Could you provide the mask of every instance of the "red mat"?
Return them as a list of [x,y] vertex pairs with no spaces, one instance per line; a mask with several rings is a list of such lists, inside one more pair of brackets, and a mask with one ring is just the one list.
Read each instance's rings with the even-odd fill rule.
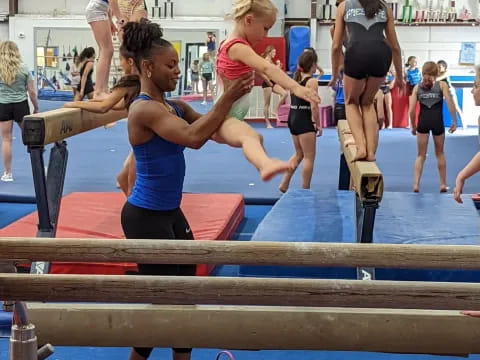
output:
[[[126,198],[120,193],[72,193],[62,199],[59,223],[57,230],[57,238],[124,238],[120,220],[120,213]],[[243,196],[238,194],[184,194],[181,207],[188,220],[196,240],[230,240],[244,216],[244,205]],[[136,263],[73,263],[53,262],[51,268],[50,273],[75,274],[123,274],[127,271],[137,271]],[[35,212],[0,230],[0,236],[7,237],[32,237],[36,236],[38,220],[37,213]],[[214,266],[197,265],[197,275],[208,275]]]

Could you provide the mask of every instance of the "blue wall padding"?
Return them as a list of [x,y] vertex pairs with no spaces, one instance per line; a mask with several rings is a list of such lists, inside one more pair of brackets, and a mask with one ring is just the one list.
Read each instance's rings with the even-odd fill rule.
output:
[[[451,126],[451,124],[452,120],[449,112],[448,109],[446,101],[444,101],[443,104],[443,118],[445,127],[447,127]],[[459,107],[460,107],[461,110],[463,107],[463,89],[461,88],[456,88],[455,91]],[[457,113],[456,115],[457,121],[457,127],[463,126],[463,125],[460,118]]]
[[288,52],[288,70],[292,72],[296,71],[298,57],[303,53],[304,49],[310,46],[310,28],[306,26],[292,26],[289,31],[287,36],[288,40],[288,44],[287,46]]
[[[458,205],[449,195],[437,194],[391,193],[386,192],[378,210],[375,223],[374,242],[388,244],[471,245],[479,245],[480,233],[478,223],[478,214],[473,203],[469,201]],[[355,243],[354,212],[354,196],[352,192],[345,191],[329,192],[315,192],[307,190],[294,190],[288,192],[278,201],[253,234],[252,240],[259,241],[326,242]],[[260,266],[240,266],[240,276],[314,277],[319,278],[356,278],[355,269],[331,268]],[[480,282],[480,271],[424,270],[376,269],[376,279],[423,281],[462,281]]]

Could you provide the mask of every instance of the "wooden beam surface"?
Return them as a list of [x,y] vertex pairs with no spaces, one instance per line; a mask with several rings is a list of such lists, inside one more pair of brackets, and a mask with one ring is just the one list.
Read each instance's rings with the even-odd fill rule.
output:
[[290,242],[270,242],[196,241],[105,239],[0,238],[0,260],[61,261],[84,262],[131,262],[177,264],[233,264],[305,266],[356,267],[362,266],[387,268],[452,269],[480,269],[480,246],[466,245],[411,245],[375,244],[304,242],[300,243]]
[[371,199],[381,201],[383,194],[384,185],[383,184],[383,175],[375,162],[361,161],[353,161],[356,153],[356,147],[353,145],[345,146],[346,143],[353,140],[347,120],[339,120],[337,127],[341,149],[344,155],[349,168],[354,188],[362,202],[367,199]]
[[126,111],[110,111],[105,114],[99,114],[79,109],[69,108],[62,108],[51,111],[24,116],[22,138],[25,145],[31,145],[36,146],[45,145],[63,140],[70,137],[125,118],[127,115]]
[[29,303],[30,320],[35,324],[39,343],[50,343],[57,346],[112,346],[220,348],[249,350],[266,349],[291,350],[328,350],[442,354],[461,354],[480,353],[480,320],[465,316],[456,311],[444,311],[324,308],[209,306],[174,306],[98,304],[45,304]]
[[257,278],[201,277],[85,275],[43,275],[21,274],[0,274],[0,298],[7,300],[25,301],[145,303],[175,305],[190,305],[194,304],[291,306],[330,306],[376,308],[397,308],[451,310],[460,310],[465,309],[480,310],[480,283],[452,283],[392,281],[329,280],[319,279]]

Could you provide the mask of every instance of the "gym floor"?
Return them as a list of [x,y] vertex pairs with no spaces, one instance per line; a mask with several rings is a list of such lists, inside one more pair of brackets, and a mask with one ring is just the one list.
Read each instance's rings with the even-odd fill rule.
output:
[[[186,150],[187,172],[184,191],[205,193],[212,192],[242,193],[246,199],[277,199],[282,195],[277,189],[279,177],[266,184],[261,181],[256,171],[243,157],[241,150],[209,142],[200,151]],[[115,177],[129,151],[125,121],[119,121],[116,126],[108,129],[100,128],[67,140],[69,147],[69,160],[64,193],[83,191],[119,191],[115,186]],[[414,162],[416,155],[416,140],[407,129],[381,130],[377,163],[384,175],[386,192],[411,192]],[[318,359],[332,360],[349,359],[395,360],[438,359],[443,360],[460,358],[411,355],[398,355],[374,353],[342,352],[274,351],[234,351],[237,360]],[[338,180],[339,147],[336,129],[326,129],[317,144],[317,157],[311,189],[318,191],[330,191],[336,189]],[[441,196],[451,197],[455,176],[478,150],[478,128],[459,130],[455,134],[447,136],[445,149],[447,160],[447,178],[450,193]],[[21,141],[20,130],[15,128],[13,175],[16,180],[12,183],[0,183],[0,194],[33,195],[33,185],[29,157]],[[57,348],[52,360],[88,360],[127,359],[129,349],[109,348]],[[271,156],[286,160],[291,156],[293,149],[288,129],[282,128],[267,130],[260,123],[252,125],[264,136],[266,149]],[[246,218],[236,237],[241,240],[248,240],[258,224],[269,210],[270,206],[246,206]],[[435,156],[431,144],[421,183],[421,192],[438,193],[439,187]],[[34,210],[34,204],[0,204],[0,228]],[[480,174],[469,179],[464,189],[466,194],[480,192]],[[214,360],[217,350],[194,350],[192,358],[196,360]],[[151,360],[170,358],[169,349],[155,349]],[[62,102],[41,101],[40,111],[61,107]],[[0,359],[8,358],[8,339],[0,339]],[[193,106],[200,112],[209,111],[211,104],[205,106],[194,102]],[[298,171],[292,182],[291,188],[300,188],[300,175]],[[473,355],[470,359],[480,359]]]

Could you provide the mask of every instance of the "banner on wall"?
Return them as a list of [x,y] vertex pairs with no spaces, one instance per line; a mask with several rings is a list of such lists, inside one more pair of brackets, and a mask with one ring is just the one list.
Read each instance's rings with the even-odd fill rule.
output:
[[464,65],[475,65],[476,42],[463,42],[461,45],[459,64]]

